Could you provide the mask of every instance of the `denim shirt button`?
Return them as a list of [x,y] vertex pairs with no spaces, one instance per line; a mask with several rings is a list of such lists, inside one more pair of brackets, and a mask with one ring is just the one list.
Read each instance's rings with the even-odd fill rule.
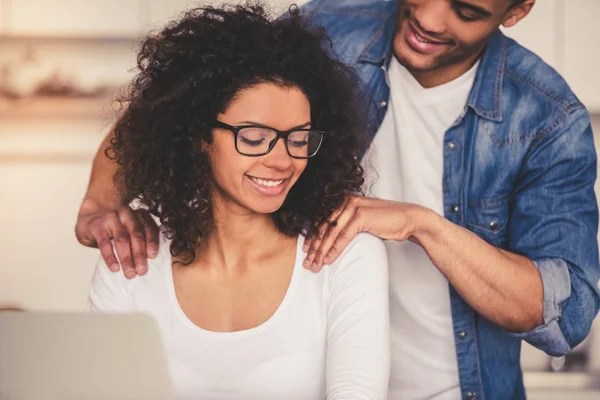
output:
[[388,103],[386,102],[388,101],[382,100],[379,104],[381,108],[386,107]]
[[449,142],[447,145],[447,146],[450,150],[454,150],[456,147],[456,143],[454,142]]
[[468,334],[465,332],[463,331],[459,333],[459,338],[462,340],[464,340],[468,338]]
[[494,221],[490,222],[489,226],[492,231],[497,231],[498,229],[498,225],[497,221]]
[[467,395],[467,400],[475,400],[476,398],[476,393],[472,392],[468,392]]
[[456,214],[459,210],[459,209],[458,205],[455,204],[450,207],[450,211],[452,214]]

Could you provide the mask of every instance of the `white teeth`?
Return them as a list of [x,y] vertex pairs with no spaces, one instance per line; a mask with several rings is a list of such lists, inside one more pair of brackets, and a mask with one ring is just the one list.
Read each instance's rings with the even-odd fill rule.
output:
[[423,43],[438,44],[437,42],[434,42],[425,38],[415,31],[415,36],[418,41]]
[[417,40],[423,43],[431,43],[423,37],[417,33],[415,31],[415,35],[417,39]]
[[260,185],[270,187],[274,187],[279,185],[283,183],[284,180],[272,181],[265,180],[257,178],[251,177],[250,177],[254,182]]

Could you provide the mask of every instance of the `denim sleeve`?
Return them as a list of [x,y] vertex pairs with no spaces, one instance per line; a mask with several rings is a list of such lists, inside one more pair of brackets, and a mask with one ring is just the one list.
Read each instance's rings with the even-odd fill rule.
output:
[[600,271],[597,236],[598,230],[598,209],[594,188],[597,173],[596,166],[596,154],[588,112],[582,108],[569,115],[555,131],[537,141],[524,161],[520,174],[509,224],[510,249],[533,260],[542,278],[544,295],[543,324],[528,332],[513,335],[522,339],[551,355],[564,355],[583,340],[588,334],[600,306]]

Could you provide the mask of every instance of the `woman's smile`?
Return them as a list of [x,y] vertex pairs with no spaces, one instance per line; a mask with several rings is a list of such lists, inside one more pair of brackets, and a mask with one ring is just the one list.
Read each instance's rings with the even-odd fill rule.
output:
[[259,178],[246,174],[245,177],[253,188],[260,193],[264,195],[271,196],[277,196],[285,192],[289,182],[290,178],[276,179]]

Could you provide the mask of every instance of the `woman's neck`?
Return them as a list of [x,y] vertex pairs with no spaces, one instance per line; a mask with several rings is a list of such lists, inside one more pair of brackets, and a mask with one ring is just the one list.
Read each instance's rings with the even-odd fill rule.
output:
[[232,273],[241,272],[249,266],[271,255],[275,254],[280,246],[290,239],[281,233],[276,227],[270,215],[256,213],[241,207],[222,204],[213,208],[214,227],[211,231],[199,244],[196,257],[203,265],[220,270],[224,269]]

